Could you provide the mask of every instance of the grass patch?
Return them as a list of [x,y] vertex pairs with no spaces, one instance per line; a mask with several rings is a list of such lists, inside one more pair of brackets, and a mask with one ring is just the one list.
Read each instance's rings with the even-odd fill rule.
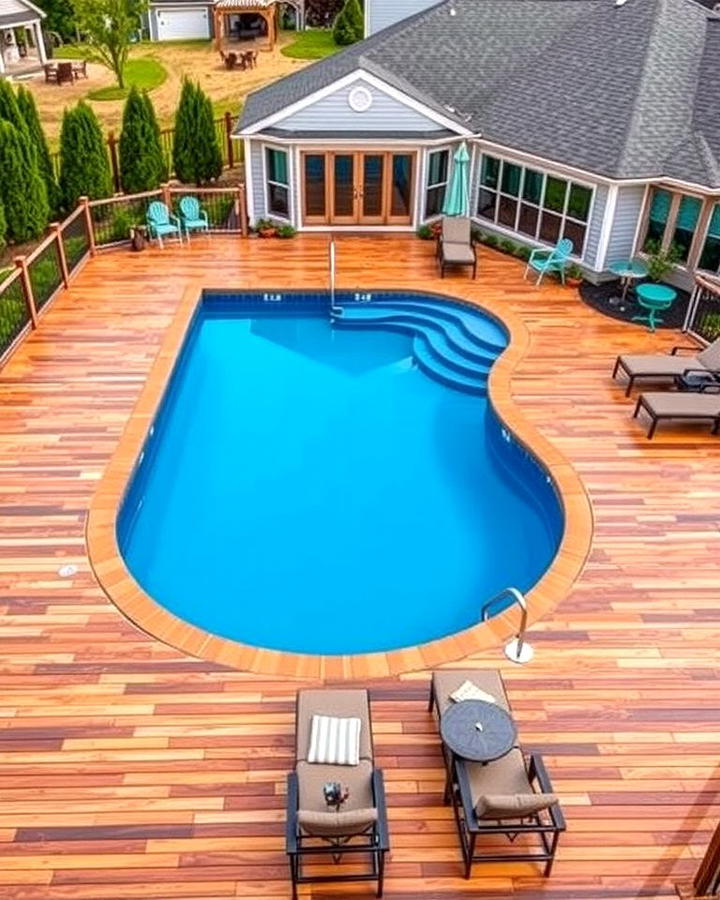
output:
[[300,59],[321,59],[337,52],[341,48],[335,43],[331,29],[313,29],[298,33],[295,40],[282,48],[281,53],[289,58]]
[[88,93],[88,99],[98,101],[122,100],[127,96],[130,87],[134,85],[140,90],[151,91],[163,84],[168,76],[165,68],[158,60],[148,57],[142,57],[137,59],[132,59],[127,62],[124,72],[126,87],[121,89],[116,85],[101,88]]

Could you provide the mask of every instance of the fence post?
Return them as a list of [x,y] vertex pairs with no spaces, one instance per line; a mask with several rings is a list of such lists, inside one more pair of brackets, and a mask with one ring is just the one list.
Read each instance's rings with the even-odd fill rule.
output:
[[26,256],[18,256],[13,259],[15,264],[21,271],[21,280],[26,303],[30,313],[32,328],[35,329],[38,327],[37,314],[31,280],[30,279]]
[[246,190],[244,184],[237,185],[237,191],[238,195],[237,200],[238,211],[237,212],[240,224],[241,234],[244,238],[248,236],[248,222],[246,198]]
[[61,224],[58,222],[52,222],[49,227],[54,232],[57,245],[57,250],[61,268],[63,280],[65,287],[68,288],[70,282],[69,273],[62,236]]
[[114,132],[110,131],[108,135],[107,142],[109,152],[109,156],[111,164],[114,192],[118,194],[121,190],[121,186],[117,147],[117,142],[114,135]]
[[232,116],[230,112],[226,111],[224,116],[228,163],[229,168],[234,168],[234,147],[232,137]]
[[96,247],[93,221],[89,204],[89,198],[86,196],[81,196],[78,201],[79,205],[83,207],[89,243],[89,251],[91,256],[96,255]]
[[166,182],[160,185],[160,189],[162,193],[162,199],[168,209],[172,211],[172,204],[170,184]]

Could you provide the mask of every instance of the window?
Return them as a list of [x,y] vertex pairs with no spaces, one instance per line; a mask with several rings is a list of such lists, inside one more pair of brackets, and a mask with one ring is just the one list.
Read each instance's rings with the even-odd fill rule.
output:
[[697,197],[683,196],[679,205],[672,239],[672,243],[677,249],[679,257],[679,262],[683,263],[687,261],[701,209],[702,203]]
[[707,233],[698,264],[699,268],[711,271],[716,272],[720,269],[720,204],[715,204],[710,220]]
[[449,164],[449,150],[445,149],[430,153],[428,159],[428,168],[425,209],[425,218],[436,216],[442,212],[442,207],[448,180]]
[[490,156],[484,155],[482,161],[477,212],[478,216],[533,239],[555,244],[562,237],[570,238],[576,255],[582,255],[593,196],[592,188],[578,183]]
[[289,219],[289,192],[288,155],[286,151],[266,147],[266,176],[268,213],[282,218]]
[[659,189],[653,189],[646,236],[643,249],[648,251],[648,245],[652,248],[653,244],[657,242],[662,243],[670,210],[672,198],[672,194],[667,191]]
[[673,251],[678,264],[682,266],[695,265],[695,253],[690,260],[691,251],[695,243],[695,236],[703,207],[703,199],[693,196],[676,193],[662,188],[655,187],[650,191],[649,207],[646,213],[647,219],[646,228],[641,248],[647,253],[652,253],[660,249],[669,249]]

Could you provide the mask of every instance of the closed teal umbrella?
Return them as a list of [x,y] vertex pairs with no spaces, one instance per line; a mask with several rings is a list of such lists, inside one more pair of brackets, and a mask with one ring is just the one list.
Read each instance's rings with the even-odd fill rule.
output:
[[447,216],[469,216],[469,165],[470,157],[464,141],[453,156],[453,166],[451,178],[446,190],[442,211]]

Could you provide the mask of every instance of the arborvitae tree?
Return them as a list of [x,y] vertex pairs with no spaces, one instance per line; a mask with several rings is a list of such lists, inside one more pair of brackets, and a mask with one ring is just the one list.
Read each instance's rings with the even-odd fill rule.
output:
[[20,110],[17,97],[11,83],[6,79],[0,79],[0,119],[10,122],[18,131],[21,142],[23,156],[28,166],[31,167],[36,164],[34,148],[26,122]]
[[161,174],[161,181],[166,179],[168,175],[167,166],[167,162],[163,148],[160,128],[154,108],[153,104],[147,91],[141,95],[146,108],[146,116],[151,126],[153,132],[152,145],[152,152],[157,155],[159,170]]
[[61,205],[59,187],[57,183],[46,137],[42,128],[34,98],[31,92],[21,85],[17,97],[18,107],[28,129],[29,135],[34,147],[38,168],[46,187],[50,214],[54,216],[59,213]]
[[333,28],[333,36],[336,44],[343,46],[353,44],[363,39],[364,33],[364,22],[362,9],[358,0],[345,0],[343,7],[336,19]]
[[164,166],[156,128],[154,126],[154,115],[152,107],[134,85],[130,91],[124,110],[121,135],[119,142],[119,162],[121,186],[126,193],[136,193],[156,189],[163,180]]
[[0,202],[3,206],[7,227],[7,238],[18,243],[34,239],[42,234],[48,222],[48,207],[45,186],[36,166],[27,167],[24,144],[25,136],[12,124],[5,120],[0,120]]
[[81,100],[75,108],[64,110],[60,141],[60,188],[65,209],[70,210],[75,207],[80,196],[86,195],[91,199],[97,199],[109,196],[113,193],[110,165],[105,142],[98,120],[89,105]]
[[7,224],[4,211],[4,207],[1,201],[0,204],[0,251],[3,250],[6,245],[6,240]]
[[176,177],[182,182],[200,184],[218,177],[222,170],[222,158],[216,135],[211,102],[198,85],[184,80],[179,105],[176,113],[173,158]]

